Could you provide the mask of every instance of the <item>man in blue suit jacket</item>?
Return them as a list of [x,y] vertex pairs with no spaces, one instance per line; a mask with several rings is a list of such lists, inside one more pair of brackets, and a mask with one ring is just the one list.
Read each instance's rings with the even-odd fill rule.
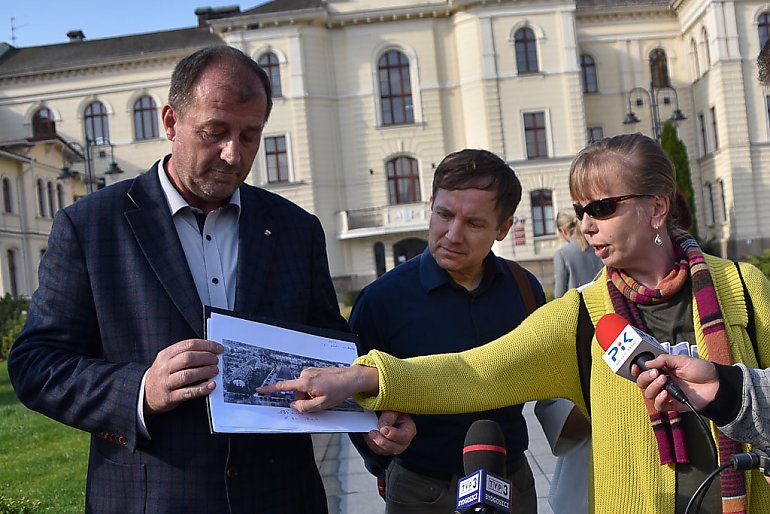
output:
[[[203,49],[179,62],[172,77],[169,102],[162,110],[163,125],[172,144],[172,153],[136,179],[124,181],[85,197],[56,215],[25,327],[9,357],[9,373],[21,402],[45,415],[92,434],[85,510],[97,513],[326,513],[326,502],[309,435],[244,435],[210,434],[204,397],[213,389],[221,345],[203,339],[203,304],[232,309],[240,313],[346,331],[346,321],[340,316],[328,268],[323,231],[317,218],[282,197],[243,183],[252,166],[272,104],[268,76],[255,62],[230,46]],[[402,451],[414,435],[411,420],[394,414],[371,434],[370,444],[385,453]]]

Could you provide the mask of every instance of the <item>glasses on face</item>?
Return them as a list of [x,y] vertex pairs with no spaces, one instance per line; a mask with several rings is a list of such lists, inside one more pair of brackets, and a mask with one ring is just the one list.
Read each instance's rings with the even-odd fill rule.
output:
[[590,202],[584,206],[574,202],[573,205],[577,218],[582,221],[584,214],[587,214],[593,218],[601,220],[610,217],[616,212],[618,203],[629,199],[652,195],[636,194],[629,194],[620,196],[604,198]]

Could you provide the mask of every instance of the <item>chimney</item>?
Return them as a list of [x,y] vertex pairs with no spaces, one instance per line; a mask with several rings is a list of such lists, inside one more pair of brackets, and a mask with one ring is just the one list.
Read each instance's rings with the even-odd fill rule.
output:
[[237,16],[240,12],[240,7],[237,5],[233,5],[216,8],[206,7],[195,8],[195,14],[198,20],[198,27],[204,27],[207,25],[207,21],[211,20]]
[[81,29],[75,29],[77,30],[72,30],[68,32],[67,33],[67,37],[69,38],[70,42],[79,42],[83,41],[85,38],[85,36]]

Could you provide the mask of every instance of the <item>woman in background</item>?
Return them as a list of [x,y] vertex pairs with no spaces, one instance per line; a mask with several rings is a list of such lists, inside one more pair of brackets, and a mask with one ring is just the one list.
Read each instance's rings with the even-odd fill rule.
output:
[[[589,423],[573,402],[562,398],[537,401],[534,410],[554,455],[558,457],[551,482],[548,498],[549,503],[555,514],[586,514],[589,510],[588,496],[589,484],[587,470],[590,464],[591,440]],[[602,263],[584,237],[574,210],[561,210],[556,216],[556,226],[561,236],[568,244],[560,248],[554,255],[554,298],[561,298],[568,289],[577,288],[592,282],[602,269]]]
[[554,298],[560,298],[569,289],[592,282],[602,268],[602,262],[596,255],[593,248],[589,246],[580,229],[579,223],[573,211],[562,210],[557,214],[556,225],[560,235],[568,244],[557,250],[554,256]]

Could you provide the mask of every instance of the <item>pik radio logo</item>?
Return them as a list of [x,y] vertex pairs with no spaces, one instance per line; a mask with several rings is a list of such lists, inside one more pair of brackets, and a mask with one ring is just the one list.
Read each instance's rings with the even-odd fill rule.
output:
[[617,373],[623,362],[625,362],[627,356],[633,352],[638,345],[640,338],[628,325],[613,341],[611,345],[605,352],[603,356],[604,360],[613,372]]

